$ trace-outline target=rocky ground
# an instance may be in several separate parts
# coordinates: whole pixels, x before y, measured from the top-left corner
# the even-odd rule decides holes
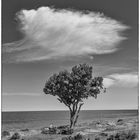
[[[82,123],[77,125],[74,130],[73,134],[69,135],[60,134],[60,132],[55,132],[58,134],[50,134],[46,133],[48,128],[48,127],[37,130],[26,129],[7,131],[3,131],[2,134],[2,140],[18,140],[16,139],[25,140],[126,140],[138,140],[138,126],[139,128],[138,122],[138,118],[136,117],[127,117],[123,118],[118,118],[110,119],[108,118],[100,120],[95,120],[91,122]]]

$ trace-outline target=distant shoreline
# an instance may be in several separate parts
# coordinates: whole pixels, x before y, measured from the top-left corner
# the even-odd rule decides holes
[[[69,110],[28,110],[30,111],[26,110],[28,111],[2,111],[0,112],[5,113],[18,112],[50,112],[63,111],[68,111],[69,113]],[[139,111],[139,109],[105,109],[103,110],[80,110],[83,111]]]

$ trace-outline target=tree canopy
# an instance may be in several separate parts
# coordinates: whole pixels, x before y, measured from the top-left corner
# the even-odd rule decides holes
[[[80,64],[73,67],[72,68],[71,72],[70,72],[66,70],[62,71],[57,74],[52,75],[46,82],[45,86],[43,90],[45,94],[49,94],[55,96],[57,96],[57,98],[60,102],[65,104],[69,109],[72,114],[73,111],[73,117],[76,119],[73,120],[73,124],[71,125],[75,125],[74,122],[78,120],[74,117],[77,116],[78,116],[80,110],[82,105],[83,105],[83,100],[88,98],[91,97],[97,98],[97,95],[101,93],[105,89],[103,85],[103,78],[101,77],[94,77],[93,79],[93,74],[92,70],[93,70],[92,66],[90,66],[86,64]]]

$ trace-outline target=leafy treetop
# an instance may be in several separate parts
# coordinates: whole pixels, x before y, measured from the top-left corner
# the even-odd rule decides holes
[[[90,66],[86,64],[80,64],[78,65],[73,67],[71,72],[69,72],[66,70],[62,71],[57,74],[55,74],[49,78],[45,85],[45,88],[42,90],[46,93],[44,94],[48,94],[59,97],[57,99],[62,103],[63,103],[71,109],[71,107],[75,104],[79,104],[77,103],[83,102],[83,99],[87,99],[88,97],[92,97],[97,98],[97,95],[104,89],[103,84],[103,79],[102,77],[98,77],[92,78],[92,66]]]

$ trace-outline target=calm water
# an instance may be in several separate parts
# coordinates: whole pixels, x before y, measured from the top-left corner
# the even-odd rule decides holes
[[[59,125],[68,124],[69,122],[69,112],[67,111],[33,111],[35,112],[29,111],[31,112],[2,112],[2,129],[5,130],[14,129],[33,128],[37,129],[44,127],[49,126],[51,123],[55,125]],[[79,123],[83,122],[92,121],[96,119],[111,118],[117,118],[133,116],[138,116],[138,110],[103,110],[97,111],[82,111],[80,112]]]

